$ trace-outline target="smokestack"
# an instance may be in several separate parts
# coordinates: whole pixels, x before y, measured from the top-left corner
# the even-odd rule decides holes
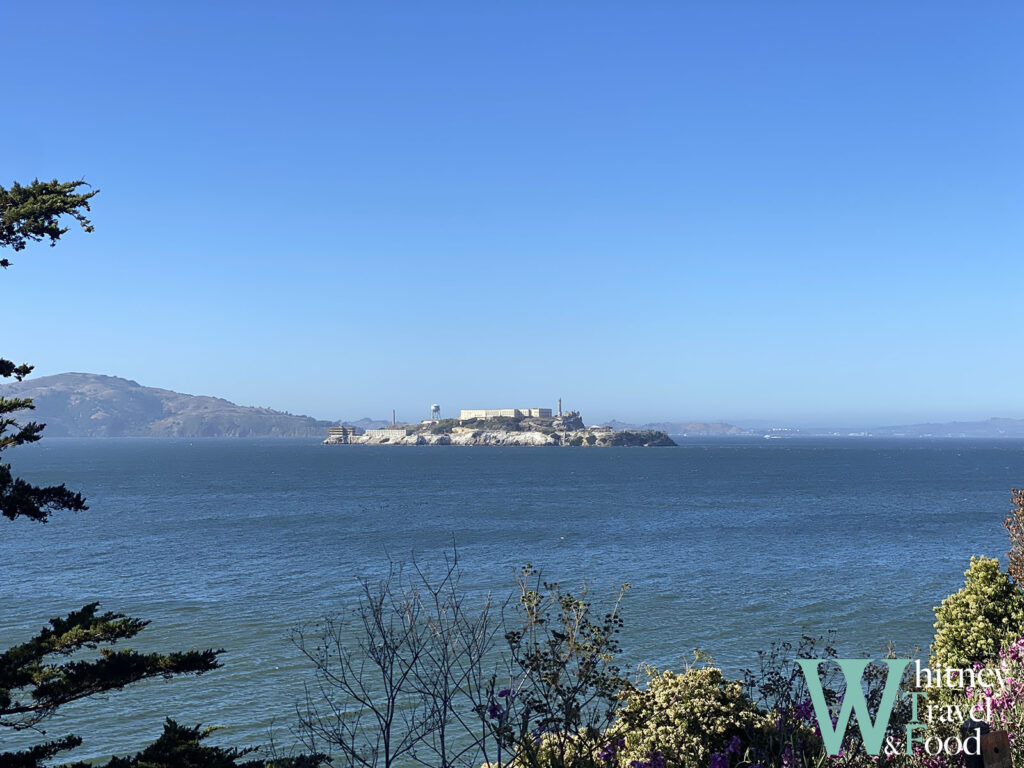
[[[396,412],[394,408],[393,411],[392,426],[396,426]]]
[[[558,417],[562,419],[562,399],[558,397]]]

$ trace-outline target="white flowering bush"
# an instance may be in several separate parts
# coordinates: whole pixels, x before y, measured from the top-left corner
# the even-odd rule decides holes
[[[649,667],[645,669],[647,680],[644,687],[631,693],[611,730],[607,757],[614,757],[621,766],[638,765],[669,768],[710,765],[714,754],[740,754],[752,735],[770,728],[770,720],[743,691],[742,682],[725,679],[720,668],[709,665],[689,667],[681,673]]]
[[[984,663],[996,658],[1002,648],[1024,634],[1024,596],[1008,574],[1002,571],[998,559],[972,556],[964,587],[944,600],[936,609],[935,636],[931,650],[934,662],[944,667],[965,668],[976,662]]]

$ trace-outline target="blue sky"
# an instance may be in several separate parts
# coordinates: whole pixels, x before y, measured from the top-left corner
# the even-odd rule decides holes
[[[0,181],[82,177],[97,187],[93,234],[71,233],[56,248],[30,247],[3,276],[7,357],[36,363],[38,375],[73,370],[126,376],[151,385],[330,418],[423,417],[435,401],[449,414],[461,407],[552,406],[559,395],[588,420],[751,419],[856,425],[940,418],[1024,417],[1024,330],[1018,302],[1024,275],[1024,5],[1008,2],[808,2],[567,2],[51,3],[7,3],[0,11],[0,43],[7,63],[0,135]]]

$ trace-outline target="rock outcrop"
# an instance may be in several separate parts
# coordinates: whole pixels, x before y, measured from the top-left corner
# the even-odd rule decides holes
[[[476,419],[463,422],[452,420],[425,422],[419,425],[398,425],[377,431],[372,430],[365,434],[340,438],[329,437],[324,444],[347,444],[409,446],[430,445],[479,446],[531,446],[612,447],[623,446],[654,447],[676,445],[666,433],[653,430],[625,431],[616,432],[606,427],[586,427],[578,413],[570,412],[563,417],[549,418],[516,418]]]

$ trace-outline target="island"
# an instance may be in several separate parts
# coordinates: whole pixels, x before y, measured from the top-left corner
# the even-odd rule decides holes
[[[556,414],[546,408],[480,409],[462,409],[458,418],[429,418],[415,424],[393,424],[381,428],[364,430],[353,426],[330,427],[325,445],[441,445],[476,446],[657,447],[677,445],[666,433],[656,430],[616,430],[606,426],[586,426],[578,411],[562,411],[560,404]],[[439,414],[435,405],[431,415]]]

